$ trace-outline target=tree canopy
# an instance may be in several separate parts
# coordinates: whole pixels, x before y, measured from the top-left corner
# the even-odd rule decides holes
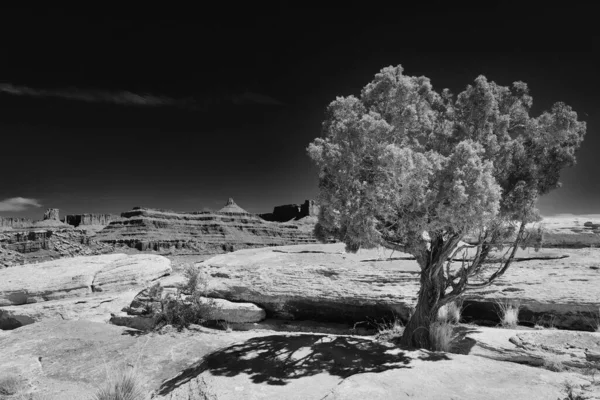
[[[439,275],[441,282],[436,301],[444,297],[451,288],[456,295],[467,288],[468,277],[479,270],[492,248],[518,233],[514,248],[522,240],[525,224],[539,219],[535,204],[538,197],[558,187],[560,170],[575,163],[575,153],[584,138],[586,126],[569,106],[559,103],[537,117],[531,116],[532,98],[525,82],[515,82],[511,87],[501,86],[480,76],[456,96],[446,89],[436,93],[427,77],[404,76],[402,66],[381,69],[370,84],[363,87],[360,97],[339,97],[328,105],[322,136],[309,145],[308,153],[318,166],[321,210],[315,233],[321,238],[332,236],[344,242],[350,252],[381,245],[411,253],[428,274]],[[473,262],[454,275],[449,271],[444,275],[443,264],[467,235],[475,238],[477,253]],[[505,271],[509,263],[509,259],[492,278]]]

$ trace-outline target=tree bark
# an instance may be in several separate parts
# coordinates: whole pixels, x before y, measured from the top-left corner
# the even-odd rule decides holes
[[[401,345],[412,347],[429,349],[432,346],[429,338],[429,330],[431,322],[434,322],[437,316],[438,308],[438,304],[444,293],[443,268],[437,268],[439,272],[433,276],[431,272],[435,270],[438,262],[444,262],[441,260],[437,260],[433,263],[429,263],[426,267],[421,270],[420,281],[420,289],[418,295],[417,304],[414,312],[406,326],[400,341]]]

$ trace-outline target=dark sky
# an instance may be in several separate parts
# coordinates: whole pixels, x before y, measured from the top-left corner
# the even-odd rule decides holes
[[[58,10],[54,8],[4,8],[0,28],[0,200],[17,197],[37,199],[42,206],[18,212],[0,212],[2,216],[40,217],[44,207],[59,207],[62,213],[103,212],[117,213],[139,206],[186,210],[219,209],[230,196],[250,212],[268,212],[274,205],[296,203],[317,196],[317,172],[306,155],[305,147],[319,134],[326,105],[338,95],[357,94],[383,66],[402,64],[407,75],[428,76],[437,90],[447,87],[457,93],[481,74],[505,86],[519,79],[530,84],[536,114],[560,100],[572,106],[588,124],[588,131],[577,166],[563,173],[563,187],[540,201],[542,213],[600,213],[600,181],[597,163],[600,141],[596,132],[600,123],[599,37],[593,10],[571,7],[526,9],[525,2],[512,4],[501,2],[478,9],[450,4],[392,8],[364,2],[361,8],[237,8],[232,3],[221,9],[111,8]]]

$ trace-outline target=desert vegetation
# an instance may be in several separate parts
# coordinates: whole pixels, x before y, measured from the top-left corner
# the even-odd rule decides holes
[[[499,316],[501,326],[507,328],[513,328],[517,326],[519,322],[519,313],[521,306],[518,301],[511,301],[506,300],[502,301],[497,301],[496,303],[498,316]]]
[[[183,269],[183,274],[186,278],[186,282],[177,291],[175,295],[166,296],[163,298],[161,294],[154,294],[153,296],[161,298],[156,328],[159,329],[166,325],[170,325],[180,330],[188,327],[192,324],[201,324],[210,318],[211,310],[213,306],[211,300],[204,301],[202,298],[205,293],[207,282],[205,278],[201,275],[201,270],[192,265],[189,265]],[[158,285],[156,290],[161,290]]]
[[[119,371],[110,377],[102,386],[98,387],[90,399],[91,400],[146,400],[146,394],[141,383],[141,378],[134,368],[129,369]]]
[[[480,76],[462,92],[455,96],[447,89],[436,93],[428,78],[404,75],[402,66],[383,68],[358,96],[339,97],[328,106],[322,136],[309,145],[308,152],[319,168],[320,211],[315,233],[319,239],[325,240],[332,236],[344,242],[348,251],[382,246],[413,255],[421,268],[420,287],[416,309],[404,331],[402,341],[405,345],[428,348],[432,345],[428,327],[436,318],[440,308],[470,290],[489,286],[509,269],[518,247],[527,244],[527,224],[541,219],[535,207],[537,198],[558,187],[561,169],[575,164],[575,153],[582,143],[587,124],[578,120],[577,113],[564,103],[557,103],[549,110],[536,117],[529,115],[533,100],[525,83],[516,81],[511,87],[501,86]]]

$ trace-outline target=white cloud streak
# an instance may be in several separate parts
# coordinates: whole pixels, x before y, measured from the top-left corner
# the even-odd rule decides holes
[[[146,93],[140,94],[127,91],[84,90],[75,88],[63,89],[41,89],[7,83],[0,83],[0,93],[18,96],[39,97],[48,97],[87,102],[94,103],[109,103],[127,106],[147,106],[151,107],[164,106],[183,108],[200,109],[212,105],[223,104],[246,105],[282,105],[283,103],[267,95],[247,91],[243,93],[217,98],[197,100],[192,98],[178,99],[166,96],[158,96]]]
[[[16,212],[23,211],[31,207],[38,207],[38,208],[42,206],[38,200],[34,199],[18,197],[13,197],[15,198],[10,198],[0,201],[0,212]]]

